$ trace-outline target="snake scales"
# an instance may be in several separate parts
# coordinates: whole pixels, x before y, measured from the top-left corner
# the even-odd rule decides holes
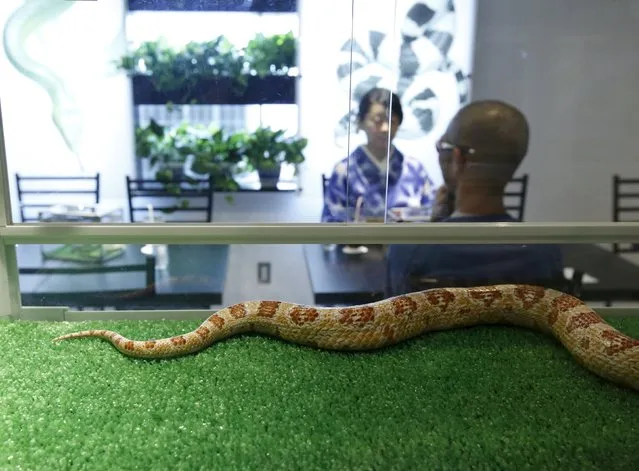
[[[391,345],[427,332],[486,324],[507,324],[536,329],[555,336],[578,362],[593,372],[616,383],[639,391],[639,341],[616,330],[579,299],[559,291],[531,285],[500,285],[468,288],[437,288],[389,298],[381,301],[351,307],[333,308],[322,308],[277,301],[254,301],[232,305],[218,311],[209,317],[194,331],[164,339],[136,341],[128,339],[115,332],[106,330],[90,330],[72,333],[57,337],[54,341],[83,337],[97,337],[108,340],[124,355],[140,358],[169,358],[198,352],[218,341],[240,333],[254,332],[275,336],[288,341],[324,349],[341,350],[369,350]]]

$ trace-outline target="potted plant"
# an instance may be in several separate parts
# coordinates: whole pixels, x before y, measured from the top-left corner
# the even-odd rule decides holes
[[[149,125],[136,129],[136,152],[139,158],[148,159],[156,179],[172,185],[170,190],[175,191],[173,180],[183,178],[195,182],[212,176],[216,191],[237,191],[239,186],[235,178],[238,174],[250,171],[257,171],[262,187],[266,189],[276,189],[279,178],[282,164],[297,165],[305,161],[303,152],[308,143],[306,138],[285,137],[285,130],[273,130],[269,127],[261,127],[252,133],[240,132],[228,134],[222,129],[211,127],[193,126],[183,123],[169,130],[152,120]]]
[[[137,127],[135,133],[135,137],[136,157],[143,159],[147,159],[150,166],[156,173],[156,179],[168,180],[183,177],[183,170],[184,158],[176,144],[177,131],[169,132],[162,126],[152,119],[146,127]]]
[[[285,130],[274,131],[269,127],[259,127],[255,132],[247,135],[244,142],[244,156],[249,168],[257,170],[262,188],[273,189],[277,187],[282,164],[286,163],[297,165],[305,161],[303,151],[307,145],[307,139],[303,138],[284,137]]]
[[[192,126],[185,122],[170,130],[151,120],[148,126],[136,128],[136,153],[139,158],[147,159],[157,180],[168,183],[177,179],[184,179],[196,182],[211,175],[217,190],[228,191],[238,190],[238,183],[232,178],[237,172],[236,168],[243,160],[242,153],[243,149],[241,140],[228,138],[223,130],[198,126]]]
[[[211,127],[207,129],[193,129],[190,142],[186,143],[181,151],[186,155],[185,170],[186,175],[195,179],[204,179],[211,175],[214,181],[215,189],[219,191],[237,191],[239,186],[233,177],[242,171],[243,155],[243,144],[242,135],[238,133],[228,136],[224,130]]]

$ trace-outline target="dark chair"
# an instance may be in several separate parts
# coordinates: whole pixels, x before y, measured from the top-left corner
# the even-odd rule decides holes
[[[505,193],[504,194],[504,204],[505,208],[511,215],[515,219],[521,223],[524,219],[524,214],[528,185],[528,174],[524,174],[520,177],[515,177],[507,184]]]
[[[613,175],[613,222],[635,222],[639,221],[639,178],[623,178],[618,175]],[[624,253],[639,252],[639,240],[635,243],[623,244],[613,243],[613,251],[616,253]]]
[[[126,177],[130,222],[142,222],[148,214],[148,205],[152,205],[154,212],[165,220],[169,219],[168,215],[175,215],[174,222],[211,222],[213,206],[213,180],[212,176],[205,180],[201,180],[194,183],[190,180],[178,179],[167,182],[150,179],[133,179],[128,176]],[[201,213],[201,218],[193,217],[193,213]],[[134,204],[134,200],[141,201],[138,205]],[[191,204],[198,200],[200,204]],[[178,217],[178,215],[185,215],[185,217]],[[140,217],[141,212],[144,216]]]
[[[39,220],[39,214],[43,209],[48,208],[56,204],[81,205],[94,204],[100,203],[100,173],[96,173],[95,176],[22,176],[16,173],[16,186],[21,218],[21,222],[31,222]]]

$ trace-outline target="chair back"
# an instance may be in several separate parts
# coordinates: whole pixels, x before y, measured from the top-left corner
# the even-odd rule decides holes
[[[616,174],[613,177],[613,222],[635,222],[639,221],[639,178],[624,178]],[[636,243],[613,243],[613,251],[616,253],[622,253],[639,252],[639,241]]]
[[[147,218],[149,205],[153,207],[154,213],[161,216],[166,222],[211,222],[213,206],[213,180],[212,176],[205,180],[200,180],[194,183],[191,179],[177,179],[167,182],[154,179],[136,179],[126,176],[127,192],[130,222],[141,222]]]
[[[16,186],[21,222],[31,222],[39,220],[39,214],[45,209],[57,204],[76,205],[100,204],[100,172],[92,176],[25,176],[15,173]]]
[[[522,176],[512,178],[506,187],[506,190],[504,194],[504,204],[505,208],[511,215],[515,219],[521,223],[524,219],[524,213],[526,201],[529,175],[524,173]]]

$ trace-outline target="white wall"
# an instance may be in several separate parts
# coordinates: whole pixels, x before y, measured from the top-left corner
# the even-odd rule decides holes
[[[26,53],[46,67],[45,73],[54,73],[64,82],[70,101],[60,103],[79,112],[77,121],[69,115],[68,129],[71,136],[77,133],[77,155],[67,146],[52,121],[52,100],[42,86],[20,73],[8,60],[4,48],[0,48],[0,92],[14,220],[18,221],[14,183],[14,173],[45,175],[77,175],[102,173],[103,183],[101,194],[104,200],[127,198],[123,174],[133,172],[133,136],[131,99],[129,80],[122,74],[115,74],[111,61],[120,56],[125,49],[123,14],[124,0],[105,2],[70,2],[68,8],[52,21],[48,21],[34,34],[27,38]],[[16,0],[3,0],[0,4],[0,24],[3,29],[10,16],[23,2]],[[41,1],[35,15],[42,15],[45,10]]]
[[[474,64],[473,99],[500,98],[518,105],[528,115],[531,125],[531,149],[520,170],[531,175],[526,218],[530,221],[610,221],[612,216],[612,173],[639,176],[639,153],[636,136],[639,131],[639,93],[636,86],[639,73],[639,28],[639,2],[632,0],[478,0],[478,21]]]

